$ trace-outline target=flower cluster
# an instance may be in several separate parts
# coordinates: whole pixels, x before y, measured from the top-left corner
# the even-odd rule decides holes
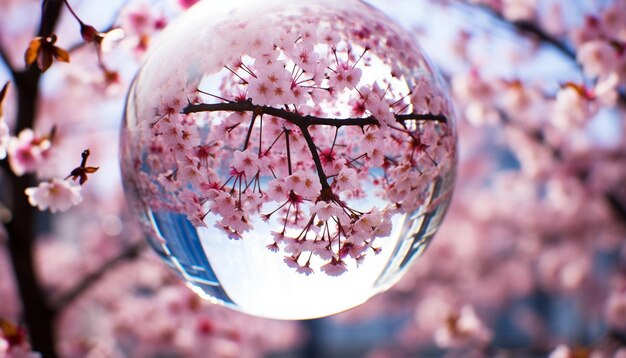
[[[423,61],[413,44],[401,42],[392,28],[386,36],[400,47],[382,47],[362,34],[386,27],[383,23],[350,25],[355,20],[341,13],[342,21],[317,28],[313,17],[294,22],[287,19],[240,22],[233,20],[217,26],[217,41],[228,45],[213,65],[199,64],[205,68],[218,68],[217,73],[205,72],[203,79],[187,78],[184,73],[176,72],[177,77],[161,79],[159,102],[155,103],[156,115],[140,123],[139,140],[130,146],[147,148],[137,150],[132,165],[138,173],[138,189],[152,210],[174,210],[184,213],[196,227],[214,226],[231,239],[243,239],[260,226],[271,227],[273,240],[267,243],[268,250],[284,252],[286,264],[307,275],[319,270],[333,277],[346,271],[348,259],[360,265],[368,252],[376,254],[382,249],[374,240],[391,236],[393,217],[435,210],[449,192],[435,190],[433,184],[450,175],[455,161],[455,139],[447,101],[432,77],[412,74],[411,65]],[[389,60],[388,50],[402,51],[406,58],[402,64]],[[214,79],[219,77],[218,92],[209,91],[201,84]]]

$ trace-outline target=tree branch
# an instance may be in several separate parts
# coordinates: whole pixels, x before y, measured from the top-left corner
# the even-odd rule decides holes
[[[626,223],[626,205],[614,192],[609,192],[604,195],[605,199],[613,211],[622,221]]]
[[[344,126],[354,126],[379,125],[378,121],[374,116],[350,118],[329,118],[313,116],[309,115],[303,116],[293,112],[283,109],[267,106],[255,105],[250,100],[242,102],[232,102],[209,104],[189,104],[182,112],[186,114],[205,112],[230,111],[235,112],[251,112],[265,114],[284,119],[293,124],[299,127],[307,127],[313,125],[323,125],[339,127]],[[422,114],[395,114],[396,121],[403,122],[409,120],[415,120],[434,121],[446,123],[447,119],[445,115]]]
[[[504,18],[499,14],[495,15],[502,21],[510,23],[516,29],[520,32],[528,34],[533,36],[542,42],[551,45],[564,55],[569,58],[575,61],[576,59],[576,55],[574,51],[568,46],[563,42],[552,36],[546,32],[540,27],[536,23],[527,21],[516,21],[510,22]]]
[[[495,19],[516,29],[518,32],[534,38],[545,44],[552,46],[554,48],[567,58],[578,65],[575,51],[563,41],[555,37],[548,33],[541,27],[537,23],[529,21],[511,21],[505,18],[503,15],[487,5],[477,4],[473,4],[464,0],[462,4],[468,7],[478,8],[481,9]],[[619,104],[626,107],[626,92],[622,90],[618,92]]]
[[[54,321],[56,312],[51,308],[36,273],[33,251],[36,236],[35,225],[37,213],[24,197],[25,189],[34,185],[35,179],[32,175],[16,176],[10,169],[7,173],[8,184],[13,194],[11,201],[12,219],[5,225],[8,236],[8,247],[12,265],[21,302],[24,320],[34,350],[39,352],[44,358],[56,358],[55,335]],[[33,127],[36,116],[39,83],[41,72],[37,66],[30,66],[20,72],[12,68],[12,72],[17,98],[17,114],[15,131],[19,133],[22,129]],[[47,37],[52,34],[60,15],[62,7],[62,0],[43,0],[41,22],[37,36]]]
[[[467,7],[480,9],[495,19],[502,23],[512,27],[521,33],[534,38],[546,44],[549,44],[560,52],[565,56],[575,61],[576,59],[576,55],[574,51],[562,41],[560,39],[556,38],[548,33],[535,23],[530,21],[511,21],[507,19],[499,12],[487,5],[472,3],[465,0],[460,3]]]
[[[247,146],[247,142],[256,116],[265,114],[284,119],[289,122],[299,127],[311,153],[322,188],[322,200],[332,200],[333,196],[331,188],[328,183],[328,179],[324,172],[320,157],[314,142],[308,130],[309,126],[319,125],[334,126],[338,128],[344,126],[354,126],[379,125],[379,121],[373,116],[357,118],[327,118],[308,115],[304,116],[298,114],[287,110],[268,106],[255,105],[249,100],[242,102],[232,102],[209,104],[190,104],[182,110],[184,114],[204,112],[230,111],[233,112],[253,112],[254,116],[248,132],[248,136],[244,150]],[[446,123],[447,119],[445,115],[422,114],[414,114],[396,114],[395,117],[398,122],[403,123],[408,120],[422,120],[435,121]],[[289,144],[289,133],[286,133],[287,146]]]
[[[319,179],[322,187],[322,192],[321,190],[323,196],[331,196],[331,189],[324,171],[322,166],[320,157],[314,142],[308,130],[307,126],[301,126],[299,127],[308,146],[315,164]],[[327,198],[331,200],[331,197]]]
[[[77,285],[65,293],[55,299],[52,300],[52,307],[59,312],[63,310],[67,307],[84,293],[92,287],[103,277],[109,272],[118,267],[122,264],[137,257],[143,250],[146,246],[146,240],[141,240],[124,249],[116,256],[103,263],[99,268],[85,276],[82,279]]]

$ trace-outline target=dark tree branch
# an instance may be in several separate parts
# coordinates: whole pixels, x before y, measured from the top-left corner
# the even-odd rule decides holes
[[[320,157],[314,142],[308,130],[308,126],[301,126],[300,129],[311,153],[321,185],[323,195],[329,196],[329,198],[322,198],[325,199],[332,199],[331,195],[331,189],[324,171],[322,166]]]
[[[56,358],[54,321],[56,312],[52,309],[47,301],[45,293],[37,277],[33,255],[33,250],[36,234],[35,229],[36,211],[28,202],[24,196],[25,189],[35,184],[33,175],[15,176],[11,171],[7,171],[7,178],[13,194],[11,202],[12,218],[5,226],[9,237],[8,247],[13,269],[22,306],[24,319],[31,341],[33,349],[41,353],[44,358]],[[39,82],[41,71],[35,66],[31,66],[20,72],[13,68],[12,73],[17,96],[17,104],[16,133],[33,126],[36,116]],[[62,0],[44,0],[42,7],[42,15],[38,36],[46,37],[52,34],[61,12],[62,6]]]
[[[568,46],[563,42],[547,33],[540,27],[536,23],[527,21],[514,21],[509,23],[513,25],[519,32],[531,35],[543,43],[551,45],[567,57],[575,61],[576,59],[576,55],[574,51]],[[502,21],[508,21],[499,14],[495,15]]]
[[[43,0],[42,7],[42,14],[38,36],[46,37],[51,35],[53,33],[59,18],[63,5],[63,0]]]
[[[513,28],[520,33],[531,37],[538,40],[543,43],[551,45],[565,56],[575,61],[576,55],[574,51],[564,42],[548,33],[536,23],[528,21],[511,21],[507,19],[499,12],[487,5],[473,3],[463,0],[462,5],[472,8],[476,8],[481,10],[500,22]]]
[[[299,127],[306,127],[314,125],[323,125],[339,127],[344,126],[356,126],[379,125],[379,121],[374,116],[351,118],[327,118],[308,115],[304,116],[298,114],[287,110],[268,106],[255,105],[250,101],[234,102],[208,104],[189,104],[182,112],[186,114],[205,112],[230,111],[233,112],[251,112],[265,114],[284,119],[289,122]],[[435,121],[445,123],[447,119],[445,115],[422,114],[395,114],[396,121],[402,122],[410,120]]]
[[[127,247],[116,256],[103,263],[98,269],[83,277],[78,284],[67,292],[57,298],[52,300],[52,307],[58,312],[63,310],[97,283],[108,273],[122,264],[138,257],[146,246],[146,240],[141,240]]]
[[[186,114],[205,112],[229,111],[231,112],[252,112],[254,117],[250,126],[246,140],[245,150],[256,116],[266,114],[283,119],[299,127],[311,153],[322,188],[322,195],[321,200],[329,201],[333,199],[332,191],[322,165],[320,157],[314,142],[308,130],[308,126],[322,125],[338,127],[351,126],[380,125],[379,121],[373,116],[354,118],[327,118],[308,115],[304,116],[287,110],[268,106],[255,105],[250,100],[242,102],[232,102],[209,104],[189,104],[182,112]],[[447,119],[445,115],[422,114],[396,114],[395,117],[399,124],[409,120],[415,120],[434,121],[446,123]],[[289,144],[289,133],[286,133],[287,147]],[[289,164],[290,167],[290,158],[288,158]]]
[[[534,22],[528,21],[511,21],[505,18],[503,15],[487,5],[473,4],[466,1],[462,1],[465,6],[477,8],[481,9],[500,22],[510,26],[520,33],[531,37],[543,43],[551,46],[561,53],[563,55],[578,65],[575,50],[566,44],[566,42],[546,32],[541,26]],[[619,104],[626,107],[626,92],[622,90],[618,92]]]
[[[613,211],[618,217],[622,219],[622,221],[626,223],[626,203],[622,200],[613,192],[605,193],[605,198],[607,202]]]

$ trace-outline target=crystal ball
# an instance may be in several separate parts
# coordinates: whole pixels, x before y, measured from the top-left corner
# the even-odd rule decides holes
[[[412,35],[375,8],[359,0],[278,1],[239,0],[226,2],[202,1],[190,9],[164,30],[133,82],[128,95],[121,141],[122,174],[126,193],[151,246],[191,289],[207,300],[257,316],[279,319],[306,319],[330,315],[355,307],[397,282],[428,245],[444,217],[451,196],[457,160],[455,118],[446,87]]]

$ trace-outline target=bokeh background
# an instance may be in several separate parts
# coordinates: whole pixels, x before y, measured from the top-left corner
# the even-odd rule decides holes
[[[38,79],[35,93],[18,85],[10,87],[3,109],[13,137],[22,130],[19,102],[27,93],[36,112],[33,128],[41,136],[56,127],[53,147],[36,168],[36,178],[66,177],[84,148],[91,149],[90,163],[101,166],[83,189],[84,202],[64,213],[37,212],[28,217],[14,204],[26,200],[6,159],[0,173],[0,217],[5,225],[0,227],[0,356],[24,356],[39,345],[25,310],[40,296],[53,308],[54,346],[60,357],[467,357],[472,356],[535,357],[626,357],[626,341],[626,153],[626,0],[369,0],[413,33],[447,80],[457,107],[460,151],[457,186],[447,218],[429,249],[399,284],[364,305],[334,317],[300,322],[272,321],[251,317],[200,301],[147,248],[123,197],[118,160],[118,137],[126,91],[148,48],[156,41],[162,28],[194,2],[189,0],[119,1],[70,0],[70,5],[84,22],[103,32],[121,27],[126,36],[99,57],[95,44],[84,44],[76,19],[63,6],[56,26],[57,46],[69,50],[71,63],[56,63]],[[0,0],[0,83],[10,80],[16,83],[35,70],[25,71],[24,52],[40,26],[43,2],[32,0]],[[13,258],[27,263],[11,249],[13,225],[26,219],[33,234],[32,257],[38,283],[34,290],[18,289]]]

